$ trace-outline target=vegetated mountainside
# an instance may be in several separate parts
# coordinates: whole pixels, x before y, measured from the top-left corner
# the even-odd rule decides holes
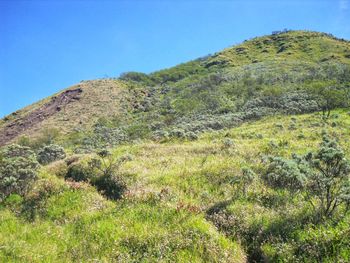
[[[343,206],[329,219],[318,221],[317,214],[302,192],[291,192],[282,188],[276,188],[265,180],[264,176],[268,170],[267,156],[279,156],[290,159],[292,154],[302,155],[317,150],[324,133],[334,136],[345,151],[345,157],[350,158],[350,130],[350,115],[344,110],[335,111],[327,122],[323,122],[321,113],[292,116],[274,116],[223,131],[205,132],[195,141],[180,139],[164,143],[148,141],[122,145],[111,150],[115,158],[127,159],[115,172],[124,179],[128,188],[121,199],[111,202],[81,177],[75,181],[66,179],[75,171],[86,173],[92,155],[74,155],[41,167],[39,171],[39,178],[26,196],[11,195],[0,204],[0,261],[65,262],[77,262],[94,260],[112,262],[227,262],[263,262],[348,262],[350,258],[349,215],[343,217]],[[251,181],[240,181],[246,174],[252,174]]]
[[[147,75],[142,73],[133,72],[125,73],[118,79],[106,79],[91,81],[85,81],[68,89],[80,91],[73,100],[60,98],[67,97],[64,91],[5,117],[0,123],[0,144],[5,144],[25,134],[38,137],[48,129],[58,128],[61,134],[70,133],[78,151],[85,151],[99,144],[114,145],[140,138],[150,138],[161,139],[173,136],[181,136],[194,137],[197,133],[210,129],[218,129],[235,126],[243,121],[271,114],[275,112],[294,113],[312,112],[319,109],[316,100],[304,90],[318,83],[335,87],[348,85],[350,77],[350,43],[323,33],[300,31],[290,31],[273,35],[255,38],[212,55]]]
[[[5,117],[0,123],[0,157],[0,262],[88,262],[92,261],[113,262],[350,262],[350,116],[349,112],[350,92],[350,43],[327,34],[303,31],[288,31],[253,39],[209,56],[150,74],[135,72],[124,73],[119,78],[85,81]]]

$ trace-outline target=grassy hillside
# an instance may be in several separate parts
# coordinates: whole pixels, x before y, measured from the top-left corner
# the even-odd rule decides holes
[[[118,172],[127,182],[128,190],[122,199],[115,202],[108,201],[87,183],[66,181],[62,177],[67,173],[67,164],[62,160],[40,168],[40,178],[25,199],[13,194],[0,207],[0,257],[2,261],[29,261],[36,262],[59,261],[86,261],[93,260],[131,262],[204,262],[245,262],[246,258],[257,260],[314,262],[315,256],[322,257],[323,262],[346,261],[350,260],[349,245],[349,217],[340,217],[335,222],[331,220],[315,224],[310,204],[299,196],[290,195],[287,191],[271,188],[262,179],[266,166],[263,161],[266,155],[289,157],[292,153],[303,154],[316,149],[325,132],[337,138],[346,152],[346,158],[350,157],[350,135],[349,131],[350,115],[345,111],[335,111],[328,123],[320,122],[321,117],[319,113],[296,116],[275,116],[222,131],[205,133],[196,141],[177,140],[165,143],[156,143],[149,141],[117,147],[113,151],[113,156],[130,156]],[[254,179],[243,194],[241,185],[235,183],[246,166],[254,171]],[[80,155],[77,161],[83,164],[92,155]]]
[[[111,117],[120,114],[124,114],[120,106],[121,93],[125,85],[116,81],[108,80],[95,80],[93,81],[85,81],[71,87],[39,102],[22,109],[2,119],[1,123],[4,133],[2,137],[6,143],[6,133],[9,129],[5,127],[15,127],[12,131],[17,133],[14,138],[23,134],[30,136],[36,136],[45,130],[55,128],[59,129],[62,134],[70,132],[74,129],[80,129],[90,127],[101,116]],[[75,91],[81,90],[74,100],[66,102],[64,100],[66,91]],[[55,98],[62,98],[52,110],[49,104],[55,104]],[[13,139],[10,135],[9,140]]]
[[[100,144],[114,145],[137,138],[154,138],[165,137],[175,129],[180,130],[185,133],[192,132],[196,133],[210,129],[220,129],[224,127],[231,127],[243,120],[264,116],[275,112],[302,113],[318,110],[314,100],[304,90],[317,84],[339,87],[350,84],[350,42],[335,38],[328,34],[304,31],[290,31],[284,33],[256,38],[246,41],[239,45],[228,48],[218,53],[150,74],[132,72],[123,74],[119,79],[105,79],[93,81],[86,81],[69,88],[68,90],[82,89],[74,100],[63,99],[65,91],[11,114],[0,121],[0,144],[5,144],[24,135],[39,137],[49,129],[57,128],[60,134],[74,133],[74,142],[78,148],[90,148]],[[95,125],[104,127],[105,132],[118,139],[101,141]],[[189,122],[197,124],[192,127],[187,127]],[[276,99],[281,103],[276,106]],[[51,109],[52,104],[57,107]]]
[[[310,262],[350,262],[350,162],[350,113],[350,43],[327,34],[307,31],[289,31],[252,39],[217,53],[150,74],[135,72],[124,73],[117,79],[105,79],[85,81],[7,116],[0,123],[0,262],[7,262]]]

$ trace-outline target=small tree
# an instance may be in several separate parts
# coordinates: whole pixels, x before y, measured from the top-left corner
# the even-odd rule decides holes
[[[342,107],[347,106],[349,102],[348,99],[348,92],[346,88],[335,86],[335,84],[314,83],[308,90],[313,96],[318,106],[322,111],[324,118],[328,118],[332,110],[338,107]]]
[[[15,193],[21,195],[25,195],[37,177],[36,170],[39,165],[36,159],[34,152],[28,147],[13,144],[3,148],[0,152],[0,200],[1,200],[11,194]]]

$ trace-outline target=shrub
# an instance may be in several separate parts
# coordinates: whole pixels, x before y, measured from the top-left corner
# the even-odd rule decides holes
[[[104,149],[98,152],[97,154],[100,158],[93,158],[89,163],[89,165],[94,174],[93,178],[91,179],[91,183],[103,194],[108,198],[114,200],[121,198],[121,197],[127,188],[125,183],[123,179],[118,173],[121,164],[126,161],[130,159],[130,156],[123,157],[116,159],[109,151]]]
[[[234,146],[234,142],[233,140],[229,138],[225,138],[222,142],[223,146],[222,144],[222,148],[227,149],[228,149]]]
[[[104,149],[97,152],[98,158],[91,158],[87,163],[78,162],[74,162],[69,165],[68,169],[67,174],[64,178],[78,182],[88,182],[95,187],[103,194],[108,198],[114,200],[119,199],[125,191],[127,189],[126,184],[123,179],[118,173],[119,168],[122,163],[133,159],[133,155],[128,154],[116,159],[108,150]]]
[[[120,75],[119,79],[127,81],[143,82],[144,83],[147,85],[152,85],[154,84],[150,77],[147,74],[139,72],[125,72]]]
[[[345,212],[349,211],[350,195],[350,164],[345,158],[344,153],[336,141],[324,136],[319,148],[315,153],[311,152],[304,156],[292,155],[293,159],[289,160],[278,157],[270,157],[270,164],[264,179],[271,186],[277,188],[286,188],[294,192],[305,192],[306,198],[318,211],[322,217],[331,217],[334,213],[341,205],[345,204]],[[316,204],[313,200],[317,200]]]
[[[25,195],[31,187],[33,182],[37,179],[37,175],[36,171],[39,165],[36,159],[35,153],[28,147],[13,144],[3,148],[0,152],[0,200],[1,200],[11,194]]]
[[[90,181],[93,175],[91,169],[90,169],[82,164],[83,163],[72,163],[68,168],[67,175],[66,173],[65,179],[69,179],[77,182],[84,181]]]
[[[183,130],[179,129],[175,129],[171,131],[170,130],[170,135],[171,137],[180,138],[184,138],[185,136],[185,132]]]
[[[233,177],[233,178],[230,183],[236,185],[239,190],[240,190],[244,197],[246,196],[246,193],[249,186],[253,181],[255,177],[255,175],[254,171],[249,168],[245,167],[242,170],[242,175]]]
[[[264,178],[267,183],[271,186],[275,188],[286,188],[292,191],[298,191],[303,188],[306,183],[307,178],[305,174],[301,170],[297,162],[279,157],[270,157],[270,164],[268,168],[266,176]]]
[[[54,161],[64,159],[66,156],[64,149],[61,146],[53,144],[52,144],[42,147],[38,152],[37,157],[38,161],[40,164],[45,165],[50,163]]]
[[[310,175],[307,187],[311,194],[319,200],[320,211],[322,215],[328,217],[332,216],[335,210],[344,203],[348,204],[350,200],[350,165],[349,161],[345,159],[345,156],[343,151],[335,141],[325,136],[320,146],[319,150],[315,153],[309,153],[305,157],[313,171]]]
[[[169,135],[170,134],[166,131],[162,130],[158,130],[154,132],[152,138],[153,140],[158,141],[164,140],[168,139]]]
[[[193,132],[189,131],[191,132],[188,132],[185,134],[186,138],[187,138],[192,141],[195,140],[199,139],[198,138],[197,134]]]
[[[326,83],[321,82],[317,82],[310,86],[307,91],[314,96],[315,101],[317,102],[318,106],[322,111],[324,118],[329,118],[332,110],[338,107],[344,107],[349,104],[349,100],[347,96],[348,91],[345,88],[336,86],[329,85]]]
[[[55,175],[62,178],[66,176],[68,171],[68,167],[67,163],[63,160],[61,160],[56,162],[55,162],[47,166],[46,167],[46,171],[50,174]]]
[[[106,174],[96,178],[92,183],[97,189],[99,191],[108,198],[114,200],[120,199],[122,195],[125,191],[127,187],[123,179],[119,175],[113,174]]]

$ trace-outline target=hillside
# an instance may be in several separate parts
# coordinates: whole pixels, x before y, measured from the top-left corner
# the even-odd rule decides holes
[[[90,81],[82,82],[39,102],[17,111],[6,117],[2,120],[2,124],[3,130],[0,136],[0,144],[13,139],[24,132],[28,135],[32,135],[50,127],[55,127],[62,129],[63,133],[71,131],[75,128],[86,128],[90,126],[101,116],[111,117],[118,114],[123,114],[119,102],[124,85],[115,81],[107,80]]]
[[[346,158],[350,157],[350,135],[349,131],[350,117],[345,111],[336,111],[331,119],[337,125],[325,124],[322,128],[318,126],[320,114],[300,115],[296,117],[280,116],[270,117],[225,131],[205,133],[195,142],[187,142],[182,140],[166,143],[146,142],[121,146],[112,151],[116,157],[128,154],[132,156],[119,170],[130,188],[124,198],[116,202],[107,201],[85,182],[64,181],[63,177],[67,171],[67,162],[59,161],[41,168],[39,179],[26,198],[12,197],[0,206],[0,259],[5,262],[12,261],[57,262],[97,260],[127,262],[204,262],[245,262],[247,257],[256,260],[263,257],[274,262],[283,261],[314,262],[314,254],[321,256],[325,262],[346,261],[350,260],[349,245],[349,217],[336,224],[328,222],[317,225],[312,223],[312,212],[307,201],[300,196],[289,197],[286,192],[267,186],[260,176],[264,173],[263,154],[271,154],[288,158],[293,153],[301,154],[316,149],[321,140],[322,130],[337,137],[346,152]],[[249,167],[257,174],[253,182],[247,189],[245,195],[235,180],[242,176],[242,167]],[[82,163],[90,156],[79,156]],[[232,140],[234,144],[228,144],[227,140]]]
[[[350,42],[324,33],[304,31],[284,31],[249,40],[211,55],[149,74],[134,72],[123,73],[119,78],[84,81],[7,116],[0,121],[0,262],[291,262],[350,262]]]
[[[69,88],[66,90],[7,116],[0,121],[0,144],[5,144],[25,134],[35,138],[49,128],[57,128],[63,134],[89,129],[100,120],[109,127],[118,127],[121,140],[114,142],[104,142],[109,144],[141,137],[156,137],[160,134],[169,133],[170,129],[165,131],[161,126],[173,127],[188,132],[195,132],[209,128],[235,125],[243,119],[269,114],[277,109],[282,112],[295,113],[315,111],[317,107],[312,99],[304,94],[296,94],[295,92],[315,82],[322,82],[340,85],[349,83],[350,43],[323,33],[300,31],[292,31],[273,35],[255,38],[212,55],[147,75],[142,73],[131,72],[122,75],[120,79],[108,79],[85,81]],[[275,103],[268,100],[268,96],[280,97],[281,105],[270,105]],[[80,90],[72,100],[68,98],[66,92]],[[231,116],[232,113],[252,111],[248,116]],[[190,120],[204,127],[184,127]],[[265,109],[257,114],[257,106]],[[309,106],[299,106],[308,102]],[[221,122],[218,126],[212,122]],[[87,137],[85,133],[78,137]]]

